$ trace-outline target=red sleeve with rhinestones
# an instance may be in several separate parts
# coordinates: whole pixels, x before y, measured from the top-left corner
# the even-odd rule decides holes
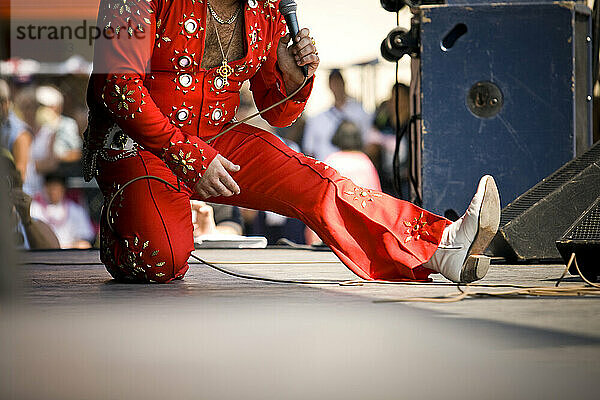
[[[277,48],[280,38],[285,35],[287,30],[283,16],[277,11],[277,21],[273,30],[274,33],[270,42],[271,47],[267,56],[262,65],[255,76],[250,80],[252,93],[256,104],[259,110],[264,109],[273,104],[287,97],[282,74],[277,65]],[[285,127],[291,125],[300,115],[303,111],[312,90],[314,78],[311,78],[303,89],[291,99],[261,115],[272,125],[279,127]]]
[[[121,129],[140,145],[163,159],[172,171],[192,189],[216,154],[218,152],[199,138],[183,134],[179,128],[173,125],[157,106],[144,85],[145,73],[150,68],[149,61],[153,52],[156,28],[156,16],[159,0],[102,0],[98,19],[104,28],[105,38],[111,36],[116,38],[96,41],[95,48],[93,84],[95,94],[109,111]]]

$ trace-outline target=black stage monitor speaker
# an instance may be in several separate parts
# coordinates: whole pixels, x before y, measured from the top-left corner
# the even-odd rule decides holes
[[[511,261],[546,260],[560,259],[560,255],[556,248],[555,243],[567,229],[600,195],[600,141],[589,150],[579,157],[569,162],[516,199],[502,210],[499,230],[489,247],[492,255],[504,257]]]
[[[575,222],[555,244],[566,263],[568,263],[572,253],[575,253],[578,266],[582,274],[588,279],[593,281],[597,281],[600,274],[600,196]],[[569,272],[573,275],[578,273],[573,263]]]

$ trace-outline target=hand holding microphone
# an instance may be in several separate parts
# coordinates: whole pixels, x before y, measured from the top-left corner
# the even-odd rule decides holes
[[[278,55],[278,65],[284,76],[287,92],[289,93],[293,91],[302,84],[304,77],[309,78],[314,74],[319,64],[319,59],[314,40],[309,36],[310,32],[305,28],[299,31],[296,13],[297,6],[294,0],[280,0],[279,9],[285,18],[288,28],[289,34],[281,38],[277,51]],[[294,44],[288,48],[287,46],[293,36]]]
[[[209,143],[243,123],[280,105],[291,99],[301,91],[305,84],[314,74],[319,64],[319,59],[314,40],[309,35],[309,29],[298,30],[296,14],[296,3],[292,0],[281,0],[278,8],[286,20],[287,26],[290,32],[280,39],[277,46],[277,65],[282,73],[286,97],[255,113],[225,128],[218,134],[205,141]],[[205,178],[208,173],[223,165],[223,162],[217,163],[213,160],[204,175],[196,186],[196,191],[204,198],[216,195],[224,195],[239,194],[239,189],[227,171],[220,170],[226,174],[220,174],[226,184],[227,191],[211,194],[210,180]],[[293,36],[295,38],[293,46],[287,46]],[[229,172],[236,172],[236,170],[229,169],[225,166]],[[213,163],[218,164],[213,167]]]

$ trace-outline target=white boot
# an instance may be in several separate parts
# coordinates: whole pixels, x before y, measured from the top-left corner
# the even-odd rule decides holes
[[[469,283],[483,278],[489,269],[490,258],[481,254],[487,247],[498,229],[500,218],[500,201],[498,192],[493,176],[487,175],[480,179],[477,191],[464,215],[458,220],[445,228],[440,245],[430,260],[426,262],[424,266],[442,274],[446,278],[454,282]]]

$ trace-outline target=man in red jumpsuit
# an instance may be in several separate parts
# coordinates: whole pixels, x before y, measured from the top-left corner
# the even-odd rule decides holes
[[[244,123],[207,144],[210,139],[231,124],[239,104],[239,89],[247,79],[257,106],[261,110],[281,100],[301,86],[304,78],[299,66],[308,65],[309,81],[294,97],[262,115],[272,126],[289,126],[301,114],[308,99],[319,60],[314,42],[303,28],[292,45],[276,0],[101,0],[98,22],[104,30],[102,39],[96,42],[94,69],[88,92],[90,118],[85,147],[86,178],[95,177],[106,199],[101,230],[101,259],[112,276],[120,280],[165,282],[185,276],[193,243],[190,198],[271,211],[303,220],[351,270],[364,279],[401,280],[424,280],[437,271],[453,281],[470,282],[486,274],[490,259],[475,255],[483,251],[498,227],[500,200],[492,177],[484,177],[465,215],[455,223],[382,193],[359,187],[325,164],[291,150],[272,134]],[[153,179],[140,179],[119,192],[121,187],[139,176],[157,176],[173,186]],[[106,205],[114,197],[110,210]]]

